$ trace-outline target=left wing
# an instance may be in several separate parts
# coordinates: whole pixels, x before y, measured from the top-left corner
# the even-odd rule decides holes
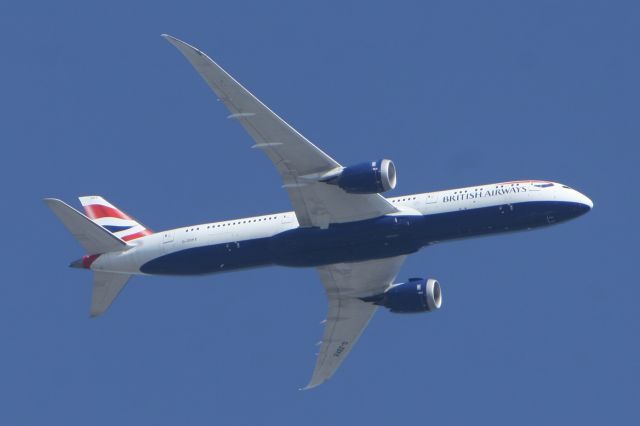
[[[174,37],[164,34],[163,36],[185,56],[231,113],[228,117],[238,120],[244,128],[256,142],[253,148],[258,148],[265,152],[278,171],[290,198],[300,226],[306,227],[315,226],[325,228],[331,223],[338,223],[361,220],[396,212],[396,208],[380,194],[349,194],[337,186],[319,182],[322,178],[338,172],[343,168],[340,164],[317,147],[266,106],[202,51]]]
[[[347,356],[368,324],[377,307],[370,303],[363,302],[360,298],[382,293],[393,281],[407,256],[403,256],[353,263],[343,263],[324,266],[318,268],[329,302],[329,306],[322,343],[313,375],[309,383],[304,389],[310,389],[321,384],[332,376]]]

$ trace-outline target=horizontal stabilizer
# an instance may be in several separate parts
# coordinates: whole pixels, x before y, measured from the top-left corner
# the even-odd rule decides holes
[[[96,317],[103,314],[109,307],[122,290],[132,275],[106,272],[96,272],[94,276],[92,295],[92,301],[90,313],[90,317]]]
[[[48,198],[43,200],[47,205],[85,249],[88,254],[99,254],[103,253],[123,250],[128,248],[128,244],[105,229],[81,213],[62,201],[57,199]]]

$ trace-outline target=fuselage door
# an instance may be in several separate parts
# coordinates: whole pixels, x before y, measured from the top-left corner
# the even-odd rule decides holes
[[[291,213],[287,213],[289,214],[283,214],[281,219],[281,223],[284,224],[289,224],[293,222],[294,220],[293,214]]]
[[[172,231],[165,231],[164,233],[163,231],[162,244],[162,248],[163,252],[167,252],[171,251],[172,248],[174,243],[174,232]]]

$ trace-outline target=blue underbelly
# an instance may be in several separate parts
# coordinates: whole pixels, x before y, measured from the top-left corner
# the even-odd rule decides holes
[[[178,275],[197,275],[263,266],[272,264],[288,266],[317,266],[335,263],[361,261],[413,253],[424,246],[435,242],[528,229],[564,221],[578,216],[585,212],[573,203],[555,202],[527,202],[517,204],[496,206],[421,216],[386,216],[363,221],[331,225],[328,229],[312,228],[298,228],[281,233],[272,237],[190,248],[165,255],[148,262],[141,267],[142,273]]]

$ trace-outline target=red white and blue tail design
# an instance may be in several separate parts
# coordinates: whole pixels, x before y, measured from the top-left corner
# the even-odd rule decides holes
[[[83,206],[87,216],[95,222],[115,235],[125,241],[133,240],[148,235],[152,234],[152,231],[123,212],[100,196],[86,196],[78,198]]]

